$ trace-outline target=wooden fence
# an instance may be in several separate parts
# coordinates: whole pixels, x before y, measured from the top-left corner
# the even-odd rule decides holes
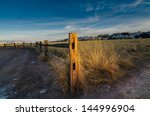
[[[35,47],[35,43],[27,43],[24,42],[20,43],[8,43],[0,44],[1,49],[2,47],[7,48],[30,48]]]
[[[70,76],[69,80],[70,92],[72,93],[76,93],[78,91],[79,85],[78,79],[78,75],[79,71],[78,73],[79,68],[78,61],[78,48],[77,50],[78,46],[77,48],[78,44],[78,37],[77,33],[69,33],[69,44],[64,43],[62,44],[57,44],[51,45],[53,44],[48,44],[48,41],[46,40],[45,39],[43,43],[45,44],[42,44],[42,42],[36,42],[36,48],[42,53],[43,51],[46,57],[48,54],[48,47],[58,47],[69,48],[70,62]],[[44,48],[44,49],[41,48],[45,47]]]
[[[19,44],[15,43],[7,44],[0,45],[1,47],[5,47],[6,49],[6,47],[21,48],[35,48],[40,52],[45,54],[45,56],[48,56],[48,47],[56,47],[67,48],[69,49],[70,61],[70,75],[69,80],[70,92],[74,94],[75,93],[77,92],[79,87],[78,76],[79,65],[78,64],[78,51],[77,47],[78,43],[78,37],[77,33],[69,33],[69,44],[65,43],[52,44],[48,44],[48,40],[44,40],[44,42],[39,41],[41,42],[31,43],[26,43],[24,42]]]

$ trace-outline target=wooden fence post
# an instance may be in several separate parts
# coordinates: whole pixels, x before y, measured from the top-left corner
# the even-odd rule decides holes
[[[14,43],[14,48],[16,48],[16,43]]]
[[[6,44],[4,42],[4,47],[6,47]]]
[[[69,33],[69,43],[70,57],[70,89],[71,93],[76,93],[78,89],[78,83],[79,85],[78,80],[78,68],[79,70],[78,65],[78,47],[77,49],[78,41],[78,37],[77,33]]]
[[[23,41],[23,48],[25,48],[25,43]]]
[[[38,43],[37,41],[35,45],[36,49],[38,48]]]
[[[42,51],[42,42],[40,40],[39,45],[40,49],[39,47],[40,51],[41,53]]]
[[[45,52],[45,56],[48,56],[48,40],[44,40],[45,51],[43,52]]]

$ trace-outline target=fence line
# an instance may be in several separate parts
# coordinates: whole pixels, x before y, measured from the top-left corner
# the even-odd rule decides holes
[[[69,66],[70,71],[69,84],[70,88],[70,92],[74,94],[75,93],[78,91],[79,86],[78,77],[79,79],[78,74],[79,76],[78,72],[79,73],[78,69],[79,71],[78,58],[78,48],[77,50],[78,46],[77,48],[78,42],[78,37],[77,33],[69,33],[69,43],[68,45],[64,44],[63,45],[61,44],[50,45],[47,40],[44,40],[44,44],[42,44],[41,40],[40,42],[36,42],[36,46],[37,50],[38,48],[41,53],[44,52],[46,57],[47,55],[48,57],[48,46],[55,47],[60,47],[69,48],[70,62],[70,68]],[[43,51],[42,46],[44,46],[44,50]]]
[[[21,48],[30,48],[35,47],[35,43],[28,43],[22,42],[24,43],[8,43],[0,44],[0,47],[4,47],[4,48],[8,47]]]
[[[77,92],[79,87],[78,76],[79,65],[78,64],[78,51],[77,47],[78,43],[78,37],[77,33],[69,33],[69,44],[63,43],[65,44],[53,44],[55,45],[48,44],[48,40],[44,40],[43,45],[41,41],[40,42],[32,43],[27,43],[23,42],[22,44],[18,44],[18,45],[15,43],[13,43],[13,45],[6,44],[4,43],[3,47],[12,47],[16,48],[18,47],[29,48],[33,48],[38,49],[36,50],[40,51],[40,53],[44,52],[45,56],[49,57],[48,56],[48,47],[51,46],[49,47],[54,47],[69,48],[70,61],[70,65],[69,70],[70,68],[70,73],[69,82],[70,92],[74,94],[75,93]],[[28,44],[28,47],[25,45]]]

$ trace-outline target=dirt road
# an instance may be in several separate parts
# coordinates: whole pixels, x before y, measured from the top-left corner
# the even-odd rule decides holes
[[[55,80],[56,78],[55,74],[51,71],[50,67],[47,63],[41,62],[38,58],[39,54],[33,49],[22,49],[8,48],[2,49],[1,47],[0,52],[0,97],[1,99],[12,98],[19,98],[23,99],[32,98],[68,98],[61,92],[61,88],[57,87],[57,84],[55,84]],[[98,88],[94,90],[91,92],[93,93],[83,94],[82,95],[77,97],[78,98],[94,99],[92,98],[101,99],[107,99],[127,98],[125,99],[131,98],[129,99],[138,98],[149,98],[150,100],[150,62],[147,62],[144,67],[139,70],[141,71],[136,72],[132,72],[127,76],[117,81],[111,85],[106,84],[102,84],[95,88]]]
[[[108,84],[102,84],[96,88],[95,92],[85,95],[80,98],[82,98],[93,99],[91,98],[100,99],[150,99],[150,62],[146,62],[144,66],[137,71],[131,71],[128,76],[125,77],[118,80],[114,83],[110,85]]]
[[[54,81],[55,77],[47,63],[41,62],[38,58],[38,53],[33,49],[24,49],[6,48],[1,48],[0,51],[0,98],[64,98],[63,94],[60,92],[58,87],[54,86]]]

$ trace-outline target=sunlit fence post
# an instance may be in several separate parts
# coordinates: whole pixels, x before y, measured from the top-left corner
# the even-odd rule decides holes
[[[44,40],[44,44],[45,50],[44,49],[45,56],[48,56],[48,40]]]
[[[70,57],[70,89],[71,93],[76,93],[78,89],[78,47],[77,49],[78,41],[78,37],[77,33],[69,33],[69,43]]]

